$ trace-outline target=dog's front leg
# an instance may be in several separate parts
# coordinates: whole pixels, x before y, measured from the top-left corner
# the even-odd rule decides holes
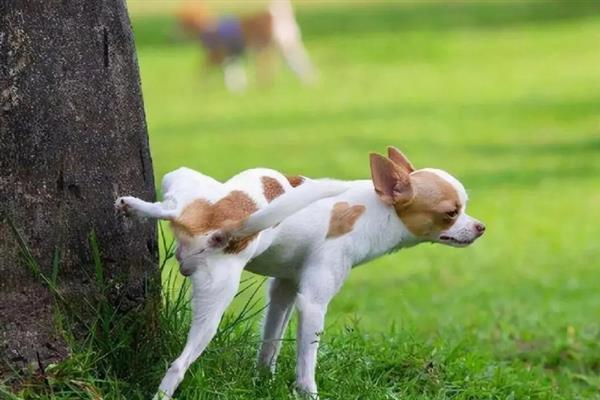
[[[170,399],[190,366],[201,354],[217,332],[218,325],[225,310],[232,300],[239,286],[240,276],[246,261],[238,259],[234,256],[228,257],[222,257],[217,261],[213,260],[205,265],[198,266],[191,278],[192,282],[192,307],[193,311],[192,322],[185,347],[182,353],[171,365],[161,383],[154,399]]]
[[[307,269],[301,282],[296,300],[296,305],[299,312],[297,334],[297,351],[296,384],[297,390],[313,399],[318,399],[317,388],[315,376],[318,346],[324,327],[324,320],[329,302],[338,291],[347,275],[347,269],[340,265],[330,270],[325,269],[321,266]]]
[[[262,344],[258,358],[258,366],[268,370],[272,373],[275,371],[276,360],[281,346],[281,341],[293,309],[297,288],[293,282],[282,279],[275,278],[270,280],[268,292],[268,299],[269,303],[264,322]]]
[[[327,305],[322,302],[317,302],[303,294],[299,294],[297,300],[297,305],[299,316],[297,334],[297,352],[296,385],[297,389],[303,394],[309,395],[312,398],[317,398],[317,387],[315,377],[318,347],[324,326],[324,321]]]

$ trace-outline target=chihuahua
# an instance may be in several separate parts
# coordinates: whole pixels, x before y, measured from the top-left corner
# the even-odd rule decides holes
[[[234,296],[244,269],[269,277],[268,304],[263,326],[262,345],[257,359],[261,368],[274,372],[281,341],[294,306],[298,311],[296,388],[301,392],[317,399],[315,375],[318,348],[328,304],[341,287],[352,268],[380,256],[424,242],[438,243],[456,247],[467,247],[484,233],[485,225],[466,214],[467,194],[462,184],[444,170],[426,168],[415,170],[407,158],[396,148],[388,147],[388,158],[374,153],[370,155],[371,179],[353,181],[315,180],[299,176],[287,177],[273,170],[254,169],[243,172],[224,183],[188,169],[181,169],[166,175],[163,181],[164,201],[159,203],[148,203],[133,197],[117,198],[116,208],[140,216],[169,220],[178,242],[177,256],[182,274],[191,277],[193,318],[187,342],[182,353],[170,366],[159,387],[156,399],[171,397],[193,361],[198,358],[215,334],[222,315]]]

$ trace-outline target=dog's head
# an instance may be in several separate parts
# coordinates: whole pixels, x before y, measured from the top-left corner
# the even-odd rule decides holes
[[[466,214],[467,193],[461,183],[445,171],[430,168],[415,170],[405,156],[397,149],[393,147],[388,147],[388,158],[378,154],[372,153],[370,157],[372,179],[377,194],[383,202],[393,207],[396,213],[408,230],[420,241],[427,241],[440,243],[456,247],[464,247],[471,244],[484,233],[485,227],[481,222]]]

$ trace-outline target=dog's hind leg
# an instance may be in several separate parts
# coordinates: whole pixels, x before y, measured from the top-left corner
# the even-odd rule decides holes
[[[141,217],[170,220],[177,216],[177,211],[175,205],[168,201],[151,203],[147,202],[135,197],[129,196],[119,197],[115,203],[115,208],[120,211],[122,211],[129,215],[133,215]]]
[[[276,278],[270,280],[270,284],[268,292],[269,303],[264,322],[262,344],[258,357],[258,365],[273,372],[275,371],[276,360],[281,346],[281,341],[293,310],[293,306],[296,298],[296,285],[289,281]]]
[[[193,311],[192,322],[185,347],[180,356],[172,363],[162,381],[155,399],[170,399],[179,384],[183,380],[185,373],[191,364],[199,357],[216,333],[221,317],[238,290],[241,273],[247,261],[237,256],[224,256],[220,255],[213,260],[209,261],[204,265],[200,265],[191,277],[192,281],[192,305]]]

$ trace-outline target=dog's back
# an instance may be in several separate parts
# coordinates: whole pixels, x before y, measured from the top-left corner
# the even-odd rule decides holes
[[[224,196],[226,193],[222,183],[213,178],[191,169],[183,167],[168,173],[162,178],[161,187],[164,199],[175,203],[178,208],[184,207],[191,202],[198,199],[203,199],[207,201],[214,201]]]

